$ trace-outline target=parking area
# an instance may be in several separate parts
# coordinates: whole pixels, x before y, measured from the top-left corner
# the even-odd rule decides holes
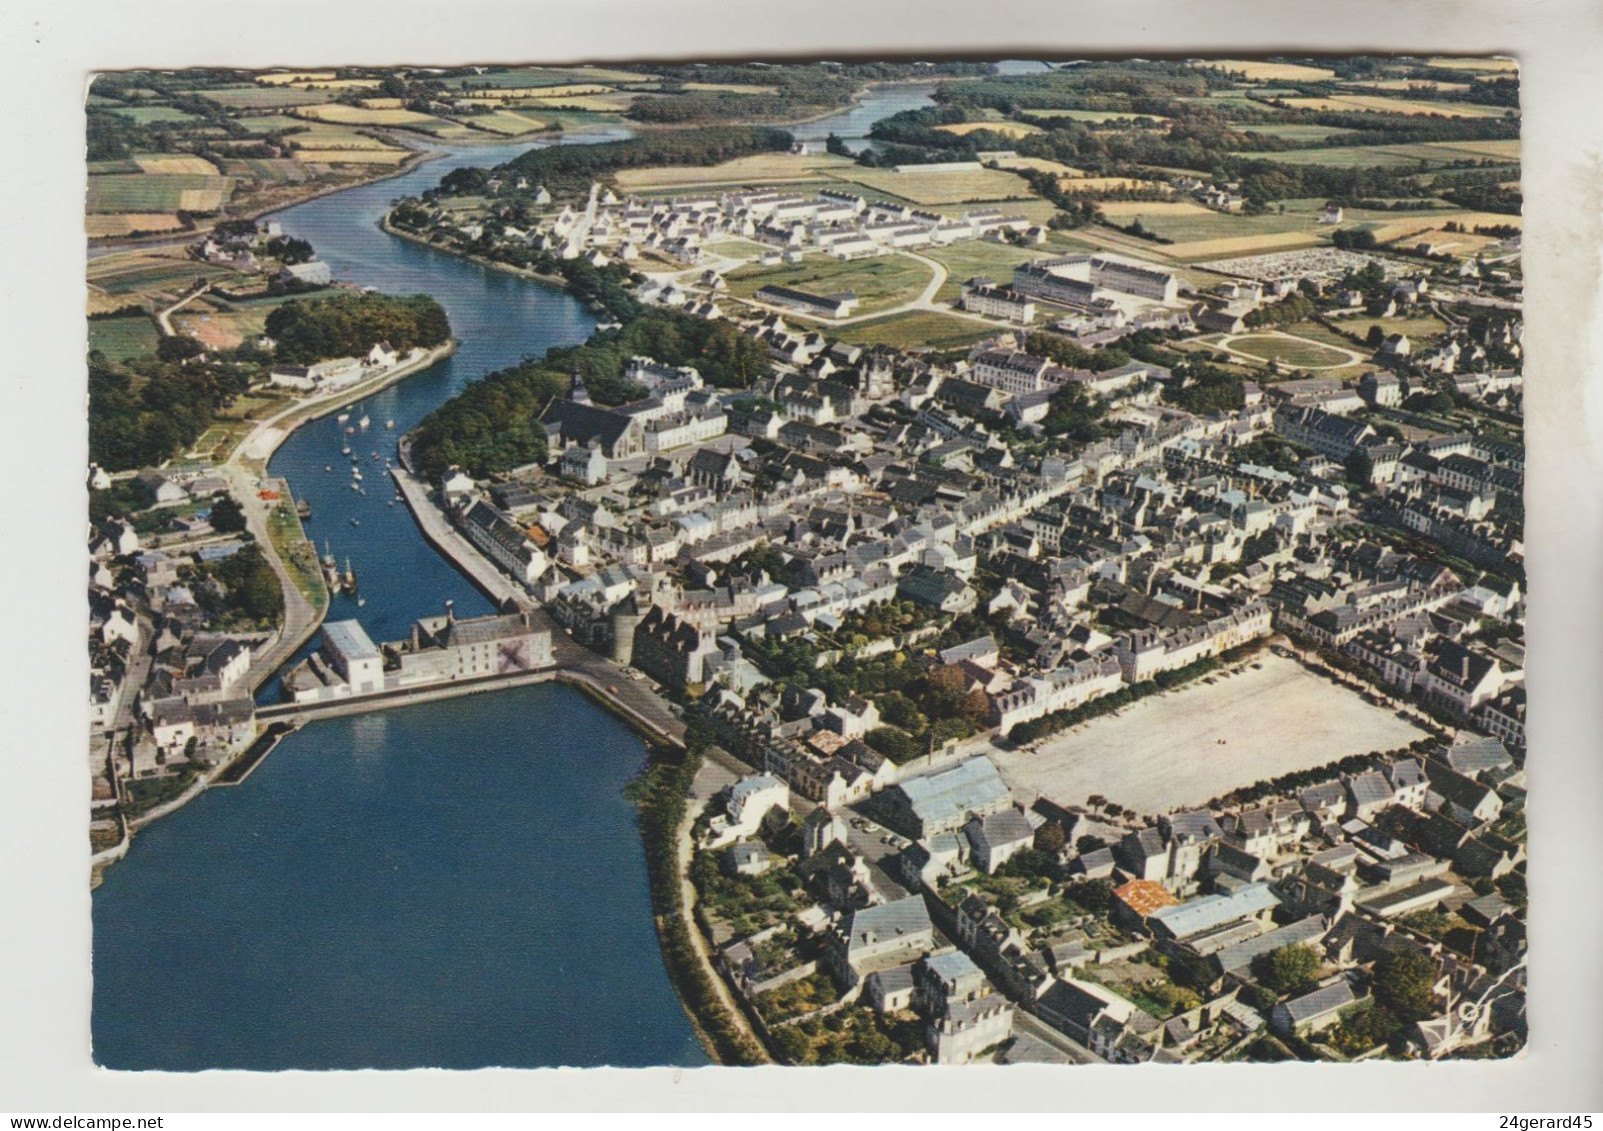
[[[989,754],[1006,782],[1022,802],[1041,794],[1061,804],[1077,804],[1096,794],[1142,813],[1153,814],[1204,803],[1230,790],[1297,770],[1321,766],[1354,754],[1404,747],[1427,733],[1398,714],[1307,670],[1294,659],[1266,651],[1261,659],[1231,674],[1208,677],[1179,690],[1149,697],[1111,716],[1095,719],[1043,742],[1035,750],[991,750]]]

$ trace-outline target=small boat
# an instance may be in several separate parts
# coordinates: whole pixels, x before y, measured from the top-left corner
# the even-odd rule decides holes
[[[297,501],[296,510],[298,517],[303,521],[309,521],[312,517],[313,512],[309,500],[303,498]]]
[[[353,518],[350,521],[354,528],[360,525],[359,519]]]
[[[349,485],[353,491],[361,491],[360,484],[353,482]]]
[[[349,456],[351,454],[351,450],[348,445],[341,448],[342,454]]]
[[[393,419],[386,419],[385,424],[385,429],[394,429],[394,423]]]
[[[348,435],[352,435],[356,432],[356,428],[347,426],[344,432]]]
[[[344,425],[350,418],[349,413],[342,413],[337,416],[337,422]]]
[[[363,478],[359,469],[353,466],[352,475],[354,480],[359,482]]]
[[[359,607],[365,606],[365,597],[358,597],[357,602]]]
[[[359,426],[364,430],[368,428],[370,423],[369,418],[365,413],[358,422]]]
[[[396,503],[397,500],[393,499],[388,501],[387,505],[393,507]]]
[[[332,472],[332,465],[325,465],[325,472]]]

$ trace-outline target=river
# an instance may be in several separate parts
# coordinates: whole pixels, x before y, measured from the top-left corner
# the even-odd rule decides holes
[[[653,928],[645,863],[625,784],[643,765],[643,743],[620,723],[565,686],[546,685],[313,724],[293,734],[239,787],[213,790],[143,831],[93,895],[93,1034],[95,1062],[110,1068],[175,1070],[696,1065],[708,1063],[665,973]],[[275,214],[287,234],[309,240],[339,279],[391,293],[430,293],[445,307],[460,347],[454,355],[353,407],[348,425],[327,417],[297,430],[269,464],[314,510],[307,532],[357,572],[360,598],[335,597],[328,617],[359,619],[374,640],[394,639],[450,599],[462,617],[491,611],[489,602],[423,540],[383,470],[399,436],[472,379],[590,335],[595,319],[566,293],[382,233],[376,224],[393,199],[431,187],[455,166],[498,164],[529,145],[460,148],[397,177],[315,199]],[[876,118],[929,102],[930,88],[886,85],[831,119],[797,129],[799,136],[863,135]],[[345,442],[360,456],[364,494],[351,490]],[[365,413],[369,428],[344,435]]]

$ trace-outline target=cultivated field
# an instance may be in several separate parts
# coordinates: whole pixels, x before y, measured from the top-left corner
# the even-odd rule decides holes
[[[1224,59],[1196,61],[1193,66],[1220,70],[1230,74],[1240,74],[1253,81],[1317,81],[1333,78],[1336,73],[1329,69],[1304,65],[1253,60]]]
[[[88,323],[88,344],[91,351],[99,351],[111,360],[121,361],[131,357],[147,355],[155,351],[159,336],[152,319],[144,314],[123,317],[90,319]]]
[[[614,176],[621,192],[640,192],[710,184],[762,184],[814,179],[824,173],[858,169],[852,159],[833,155],[801,155],[772,153],[743,157],[712,166],[673,166],[619,170]]]
[[[1193,201],[1107,201],[1100,205],[1101,210],[1108,218],[1123,221],[1139,216],[1146,225],[1148,220],[1163,217],[1218,217],[1223,220],[1233,220],[1240,224],[1240,218],[1226,217]]]
[[[124,236],[137,232],[155,232],[181,229],[184,223],[173,213],[128,213],[87,215],[85,225],[86,234],[92,238]]]
[[[1251,255],[1322,245],[1325,237],[1306,231],[1284,231],[1284,232],[1232,238],[1222,238],[1175,244],[1163,249],[1170,257],[1193,261]]]
[[[217,175],[218,171],[212,163],[203,157],[184,154],[172,155],[138,155],[132,159],[141,172],[152,174],[169,174],[211,176]]]
[[[1000,160],[996,163],[1006,169],[1033,170],[1057,174],[1062,177],[1071,177],[1084,176],[1083,171],[1053,160],[1033,157],[1014,157]]]
[[[1050,118],[1063,118],[1097,124],[1114,120],[1135,118],[1148,119],[1160,123],[1170,121],[1167,117],[1159,115],[1137,114],[1130,111],[1072,109],[1030,109],[1025,112],[1031,116]]]
[[[1059,186],[1066,193],[1090,193],[1164,187],[1160,182],[1132,178],[1114,177],[1081,176],[1060,178]]]
[[[198,116],[182,110],[167,106],[132,106],[112,108],[112,112],[141,124],[164,123],[194,123],[200,121]]]
[[[905,255],[888,254],[844,262],[811,257],[797,265],[778,267],[749,266],[730,272],[726,277],[731,294],[748,299],[762,286],[781,285],[821,295],[853,291],[861,302],[853,314],[865,314],[890,308],[916,299],[931,280],[931,269]]]
[[[1062,804],[1083,803],[1092,793],[1147,814],[1200,805],[1233,789],[1294,771],[1322,766],[1353,754],[1400,748],[1425,734],[1411,723],[1310,672],[1295,661],[1265,653],[1260,668],[1247,667],[1238,673],[1145,699],[1115,716],[1095,720],[1045,741],[1034,751],[993,751],[990,755],[1008,784],[1022,800],[1038,793]]]
[[[233,182],[229,178],[213,175],[159,175],[143,174],[114,174],[91,177],[88,184],[87,211],[94,213],[120,213],[163,212],[180,210],[213,211],[221,207],[232,191]]]
[[[303,107],[296,110],[294,115],[320,121],[350,125],[385,125],[402,126],[437,121],[432,116],[408,110],[374,109],[333,103]]]
[[[333,71],[277,71],[258,74],[255,80],[262,84],[272,86],[304,82],[328,82],[336,79],[337,73]]]
[[[1385,96],[1339,95],[1326,98],[1292,97],[1284,100],[1288,106],[1307,109],[1345,111],[1374,111],[1384,113],[1406,115],[1438,115],[1447,117],[1490,118],[1503,118],[1504,110],[1500,107],[1475,104],[1428,101],[1413,101]]]
[[[298,159],[307,163],[330,164],[351,164],[392,166],[401,164],[408,155],[408,151],[395,149],[352,149],[297,150]]]
[[[893,170],[856,167],[852,171],[849,179],[873,189],[919,204],[941,204],[1031,198],[1033,194],[1027,182],[1019,175],[1002,170],[983,169],[976,171],[929,173],[898,173]]]
[[[206,89],[203,96],[225,107],[233,109],[268,109],[316,104],[326,101],[326,97],[317,92],[278,86],[241,86]]]
[[[1441,69],[1449,69],[1492,73],[1500,77],[1517,74],[1518,64],[1516,60],[1501,58],[1475,58],[1433,57],[1426,61],[1430,67]]]
[[[1040,127],[1018,122],[1004,121],[979,121],[936,126],[936,130],[962,136],[982,130],[987,130],[1013,137],[1020,137],[1042,132]]]
[[[741,94],[774,94],[778,93],[779,88],[775,86],[733,83],[704,83],[688,82],[683,84],[683,89],[691,91],[712,92],[723,92]]]
[[[508,136],[513,136],[545,129],[547,123],[514,111],[502,109],[483,114],[467,115],[455,119],[460,124],[477,129]]]
[[[1360,131],[1312,124],[1278,124],[1260,125],[1254,124],[1241,126],[1241,132],[1277,137],[1292,141],[1322,141],[1332,137],[1356,136]],[[1260,155],[1266,159],[1273,159],[1276,155],[1267,153]]]

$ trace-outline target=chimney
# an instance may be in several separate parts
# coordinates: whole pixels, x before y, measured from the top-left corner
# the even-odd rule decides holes
[[[454,611],[454,600],[448,599],[444,602],[446,613],[446,620],[448,624],[455,624]]]

